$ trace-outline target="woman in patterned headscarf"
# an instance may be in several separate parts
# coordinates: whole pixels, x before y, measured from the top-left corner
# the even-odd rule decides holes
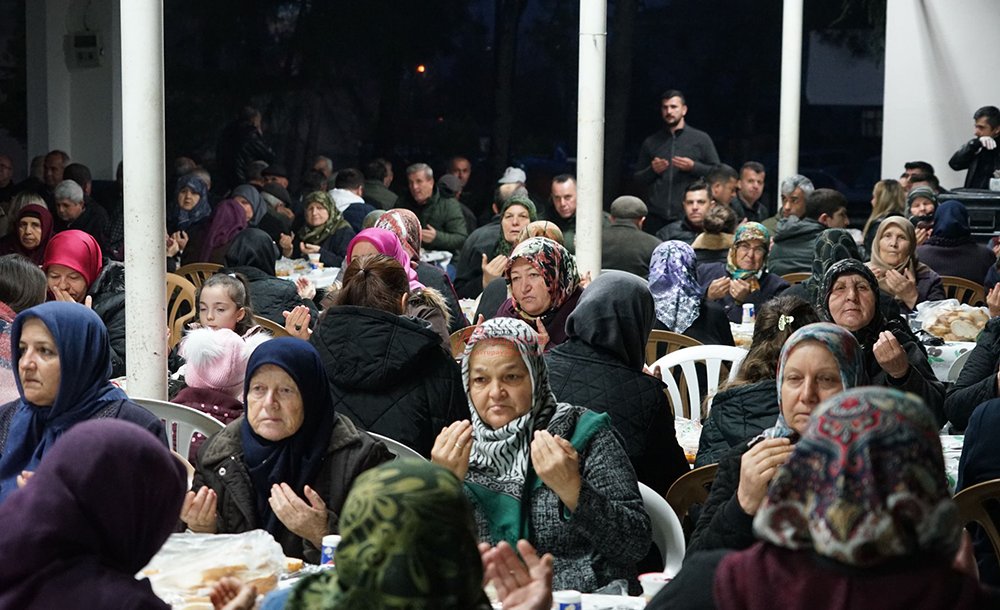
[[[390,231],[395,234],[410,258],[410,264],[416,272],[418,281],[425,286],[437,290],[444,298],[450,315],[447,329],[449,334],[466,327],[469,323],[460,306],[458,294],[447,273],[440,267],[420,260],[421,238],[421,227],[417,217],[410,209],[394,208],[383,213],[375,223],[373,227]]]
[[[540,551],[555,555],[555,589],[595,590],[618,578],[629,579],[632,590],[637,590],[635,563],[646,554],[650,540],[650,523],[643,507],[632,466],[612,429],[609,416],[557,401],[551,391],[538,335],[524,321],[508,318],[494,318],[477,327],[469,340],[462,362],[462,376],[467,389],[471,421],[456,422],[441,431],[431,452],[432,461],[445,466],[465,482],[466,491],[473,502],[480,540],[493,544],[525,538]]]
[[[689,546],[690,551],[721,548],[746,549],[753,541],[751,521],[765,495],[778,466],[785,461],[792,448],[791,442],[805,431],[812,411],[822,400],[863,383],[864,375],[860,358],[860,346],[850,333],[834,324],[818,323],[804,326],[791,335],[782,349],[777,373],[778,415],[776,423],[758,436],[738,445],[723,456],[709,497],[700,516]]]
[[[740,322],[742,318],[742,304],[751,303],[758,307],[786,289],[789,285],[784,279],[767,271],[766,265],[770,244],[770,233],[761,223],[747,222],[737,228],[732,245],[725,263],[711,263],[697,266],[698,281],[706,295],[707,299],[720,302],[725,308],[731,322]]]
[[[697,282],[695,272],[695,253],[691,246],[681,241],[666,241],[655,248],[651,258],[649,277],[649,289],[653,296],[656,315],[654,329],[665,330],[689,336],[705,344],[734,345],[728,318],[721,304],[705,300],[702,289]]]
[[[343,262],[348,245],[356,233],[337,209],[329,194],[324,191],[317,191],[307,195],[303,202],[303,210],[304,223],[297,235],[299,242],[298,248],[303,256],[319,252],[321,261],[327,267],[339,267]]]
[[[511,253],[504,275],[512,296],[505,301],[497,311],[496,317],[516,318],[526,321],[542,333],[547,333],[546,349],[566,341],[565,322],[575,307],[583,290],[574,257],[561,245],[547,238],[539,237],[529,239],[517,245]]]
[[[744,551],[728,554],[705,554],[686,562],[681,574],[650,604],[649,609],[712,606],[720,609],[809,608],[840,609],[954,608],[959,609],[999,607],[998,592],[981,587],[973,571],[965,572],[970,560],[962,541],[962,525],[948,489],[937,426],[919,397],[895,390],[869,387],[844,392],[820,404],[786,464],[778,471],[753,522],[754,533],[761,542]]]

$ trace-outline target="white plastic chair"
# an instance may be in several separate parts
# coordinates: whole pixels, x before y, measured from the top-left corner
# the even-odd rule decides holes
[[[421,460],[427,461],[427,459],[415,450],[391,438],[372,432],[367,432],[370,436],[384,443],[392,454],[399,458],[417,458]]]
[[[668,577],[674,577],[680,569],[686,550],[684,535],[681,523],[675,512],[663,497],[641,482],[638,483],[645,509],[650,518],[652,527],[652,538],[664,559],[664,574]]]
[[[650,368],[655,371],[658,366],[661,378],[667,386],[668,397],[675,414],[698,421],[707,416],[711,401],[719,386],[721,367],[724,362],[729,366],[728,380],[734,379],[743,360],[747,354],[747,350],[737,347],[718,345],[705,345],[683,348],[668,354],[656,361]],[[673,375],[673,369],[678,366],[681,368],[683,380],[687,387],[687,403],[682,398],[681,391],[677,381]],[[703,364],[706,372],[706,389],[701,390],[695,364]],[[703,395],[709,397],[704,412],[695,417],[692,412],[699,413]]]
[[[189,454],[193,434],[197,432],[209,437],[223,429],[226,425],[207,414],[184,405],[154,399],[130,397],[132,401],[142,406],[164,422],[167,437],[170,441],[175,452],[186,458]]]
[[[947,381],[953,383],[957,381],[962,369],[972,352],[971,349],[961,354],[952,364],[947,375]]]

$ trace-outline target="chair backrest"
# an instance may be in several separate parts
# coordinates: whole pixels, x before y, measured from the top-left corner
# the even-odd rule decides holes
[[[982,285],[960,277],[950,276],[941,276],[941,280],[945,293],[946,298],[955,298],[961,303],[977,307],[985,305],[985,290]]]
[[[664,330],[652,330],[647,340],[645,354],[645,363],[652,363],[662,356],[673,352],[684,347],[691,347],[703,345],[700,341],[684,335],[670,331]]]
[[[807,281],[811,276],[811,272],[794,272],[780,276],[790,285],[794,285]]]
[[[196,295],[196,289],[192,283],[180,275],[166,272],[167,308],[167,327],[171,330],[170,343],[171,348],[180,340],[183,330],[183,325],[189,318],[182,320],[184,316],[197,310]]]
[[[686,473],[677,479],[671,486],[666,495],[666,501],[671,507],[682,524],[685,520],[692,505],[697,504],[704,504],[708,497],[710,487],[716,475],[718,468],[718,464],[709,464]]]
[[[291,336],[285,329],[284,327],[271,320],[259,315],[255,315],[254,318],[255,323],[270,333],[274,338],[287,337]]]
[[[993,505],[993,512],[1000,511],[1000,479],[995,479],[977,484],[964,489],[954,496],[954,500],[958,508],[960,521],[964,524],[975,522],[981,527],[989,539],[996,557],[1000,559],[1000,533],[987,507],[988,504]]]
[[[460,329],[450,335],[452,357],[456,359],[462,359],[467,342],[475,328],[475,325],[471,325]]]
[[[671,578],[677,574],[681,567],[686,549],[684,534],[680,520],[665,499],[649,487],[640,482],[639,487],[645,509],[651,520],[652,532],[652,538],[664,559],[664,573]]]
[[[190,263],[176,269],[175,273],[188,279],[196,288],[200,288],[206,279],[222,269],[221,265],[213,263]]]
[[[747,351],[739,347],[716,345],[703,345],[679,349],[655,361],[651,367],[654,371],[658,366],[662,379],[667,387],[667,393],[674,413],[689,419],[700,421],[708,415],[711,398],[718,388],[723,370],[722,366],[724,362],[729,367],[727,379],[731,380],[735,378],[740,364],[747,355]],[[695,364],[704,365],[706,387],[701,389]],[[674,376],[674,367],[680,367],[682,381],[687,385],[687,392],[682,394],[678,381]],[[704,409],[701,408],[702,398],[708,398]]]
[[[390,452],[398,458],[415,458],[426,461],[428,460],[415,450],[407,446],[400,442],[380,434],[368,432],[369,435],[385,444]]]
[[[196,312],[192,311],[179,317],[174,321],[173,325],[169,327],[171,332],[168,347],[172,350],[181,340],[186,326],[194,319]]]
[[[132,401],[142,406],[164,422],[168,438],[171,439],[172,449],[182,456],[188,456],[193,434],[197,432],[209,437],[223,429],[225,425],[209,415],[187,406],[160,400],[144,398],[130,397]]]

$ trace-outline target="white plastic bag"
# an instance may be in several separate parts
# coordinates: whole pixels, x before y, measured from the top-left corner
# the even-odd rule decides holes
[[[172,607],[193,610],[197,608],[213,608],[207,596],[213,585],[223,576],[236,576],[245,583],[255,585],[259,594],[264,594],[276,587],[279,576],[286,571],[286,560],[281,547],[268,532],[259,529],[239,534],[212,534],[174,533],[137,577],[149,579],[155,593]]]
[[[918,304],[916,319],[920,321],[923,330],[946,341],[963,341],[970,342],[975,341],[989,319],[988,309],[959,303],[957,299],[948,299],[940,301],[926,302]]]

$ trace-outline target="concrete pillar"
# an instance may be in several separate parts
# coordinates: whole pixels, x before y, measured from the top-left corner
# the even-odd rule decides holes
[[[126,288],[126,350],[129,394],[157,399],[166,399],[167,354],[165,266],[165,188],[163,180],[165,161],[164,134],[163,10],[161,0],[121,0],[121,83],[122,87],[123,149],[125,158],[124,191],[125,234],[127,269]]]
[[[581,275],[590,272],[595,280],[601,270],[601,254],[604,141],[605,82],[607,14],[607,0],[580,0],[579,64],[578,91],[577,179],[577,200],[575,248],[577,262]]]
[[[780,107],[779,136],[778,173],[775,181],[779,183],[790,175],[798,173],[801,91],[803,23],[803,0],[784,0],[783,7],[781,62]],[[781,202],[779,192],[777,203],[780,209]]]

